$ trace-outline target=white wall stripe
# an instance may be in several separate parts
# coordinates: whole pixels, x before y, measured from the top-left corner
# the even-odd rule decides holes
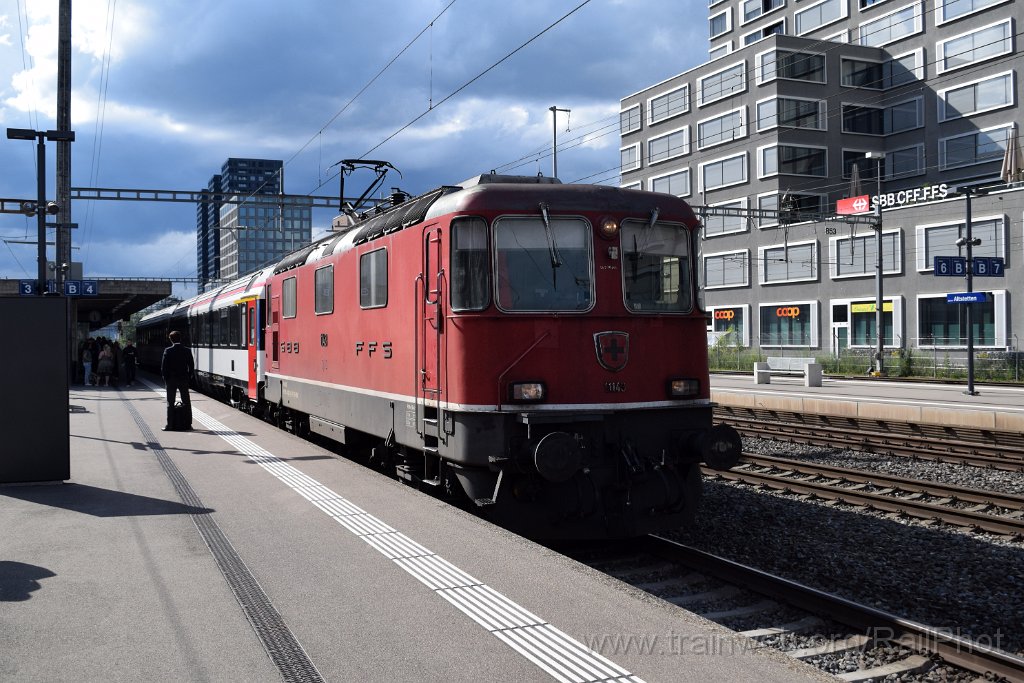
[[[410,575],[558,681],[568,683],[644,683],[640,679],[567,635],[493,589],[365,511],[332,490],[193,406],[193,418],[304,498]],[[148,382],[143,383],[163,397],[164,390]]]

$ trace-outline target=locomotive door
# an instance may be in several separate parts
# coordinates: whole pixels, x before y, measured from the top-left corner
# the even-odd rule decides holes
[[[272,291],[268,284],[267,291],[267,298],[270,302],[270,318],[268,322],[269,352],[270,367],[275,370],[279,370],[279,343],[280,329],[279,331],[281,304],[280,295]]]
[[[257,321],[257,298],[252,298],[246,304],[247,334],[248,384],[248,398],[255,401],[258,397],[257,352],[257,332],[258,328]]]
[[[436,480],[435,459],[429,456],[437,454],[441,437],[440,410],[445,391],[443,372],[443,361],[445,317],[445,275],[442,258],[442,231],[438,225],[425,228],[423,235],[423,266],[417,289],[417,336],[420,340],[418,354],[418,394],[417,398],[418,430],[422,436],[426,457],[424,481]]]

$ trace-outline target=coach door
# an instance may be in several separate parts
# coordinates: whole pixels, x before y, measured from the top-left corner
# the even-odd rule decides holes
[[[258,397],[258,382],[257,365],[258,337],[257,298],[252,298],[246,304],[246,311],[247,329],[246,334],[248,366],[248,398],[255,401]]]
[[[280,294],[272,291],[269,285],[267,289],[270,305],[270,313],[267,330],[268,332],[269,354],[270,367],[275,370],[279,370],[279,351],[280,347],[279,343],[280,329],[279,331],[281,308]]]
[[[429,482],[437,479],[437,460],[436,456],[441,438],[440,407],[444,398],[443,361],[445,322],[445,275],[442,258],[442,232],[439,226],[434,225],[425,229],[423,235],[423,265],[421,274],[417,281],[418,321],[418,394],[417,398],[418,430],[423,438],[426,457],[424,480]]]

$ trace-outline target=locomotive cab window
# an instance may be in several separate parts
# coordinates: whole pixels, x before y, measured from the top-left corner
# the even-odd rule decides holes
[[[388,298],[388,262],[386,249],[380,249],[365,253],[360,256],[360,307],[365,308],[377,308],[386,306]]]
[[[315,314],[328,314],[333,313],[334,299],[334,265],[329,265],[317,269],[315,272]]]
[[[506,311],[529,312],[561,311],[584,312],[592,307],[594,299],[594,287],[592,273],[592,242],[588,223],[580,218],[536,217],[507,217],[496,220],[494,224],[496,299],[499,308]]]
[[[296,277],[291,277],[284,280],[282,284],[282,314],[284,318],[296,318]]]
[[[479,218],[463,218],[453,221],[451,229],[451,308],[456,311],[485,310],[490,302],[490,281],[487,225],[485,221]]]
[[[623,221],[621,233],[623,261],[624,298],[627,309],[634,312],[649,313],[682,313],[691,310],[689,231],[682,226],[659,223],[652,225],[645,221]]]

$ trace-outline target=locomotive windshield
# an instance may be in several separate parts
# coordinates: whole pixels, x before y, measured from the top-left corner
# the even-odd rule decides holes
[[[624,221],[621,230],[621,248],[623,256],[624,299],[628,309],[635,312],[686,312],[692,309],[689,260],[689,233],[683,226],[660,223],[651,224],[639,221]]]
[[[579,218],[538,217],[505,217],[494,222],[494,232],[498,306],[505,311],[585,311],[591,308],[594,297],[591,269],[592,260],[589,225]]]

